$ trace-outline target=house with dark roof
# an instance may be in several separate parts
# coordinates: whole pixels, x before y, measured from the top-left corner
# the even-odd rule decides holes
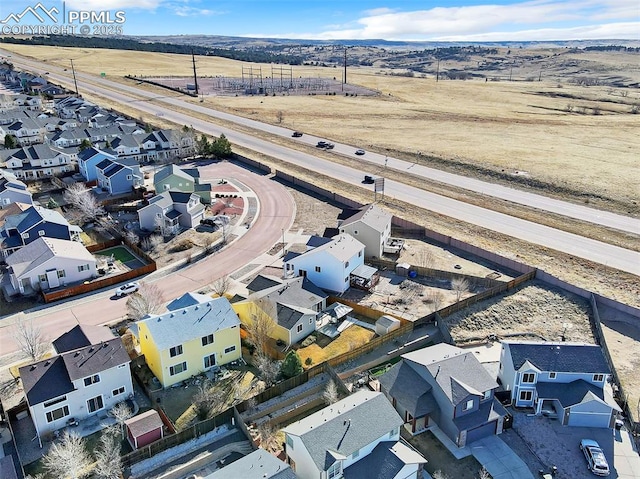
[[[148,205],[138,210],[139,221],[141,229],[151,231],[159,230],[165,236],[176,234],[183,228],[189,229],[199,225],[204,216],[205,208],[197,194],[174,191],[166,191],[151,198]]]
[[[195,193],[200,197],[203,202],[207,204],[211,202],[211,195],[212,185],[208,183],[200,184],[200,175],[197,168],[180,168],[176,165],[172,164],[168,164],[155,173],[153,181],[155,190],[158,194],[167,191],[179,191],[189,193]]]
[[[259,448],[251,453],[220,468],[209,474],[202,477],[202,479],[298,479],[298,477],[289,465],[263,449]]]
[[[5,170],[0,170],[0,209],[4,208],[10,204],[14,203],[33,204],[32,194],[28,189],[25,183],[19,180],[11,173]]]
[[[312,236],[307,243],[307,249],[304,253],[288,252],[283,259],[284,277],[289,278],[296,276],[308,277],[315,285],[325,290],[338,293],[344,293],[350,286],[351,274],[355,269],[364,264],[364,252],[365,246],[351,235],[342,233],[332,238],[325,238],[317,236]]]
[[[351,210],[339,216],[338,221],[338,229],[340,233],[346,233],[351,235],[365,245],[365,256],[381,258],[384,253],[398,253],[402,247],[401,240],[391,238],[391,227],[392,215],[375,204],[369,204],[364,206],[355,212]]]
[[[320,479],[331,478],[360,479],[375,477],[377,479],[400,479],[421,477],[422,466],[428,461],[399,437],[403,421],[382,393],[361,390],[323,409],[287,426],[283,430],[285,437],[285,449],[287,462],[300,479]]]
[[[130,193],[137,188],[143,186],[144,179],[137,161],[125,158],[105,158],[95,166],[97,186],[112,195],[117,195]]]
[[[19,149],[0,150],[0,159],[5,160],[6,169],[15,175],[18,179],[35,180],[60,175],[66,172],[74,171],[75,167],[71,162],[71,156],[62,150],[47,144],[36,144]]]
[[[87,181],[97,181],[97,175],[96,166],[106,160],[116,160],[116,156],[108,153],[96,147],[90,147],[83,150],[78,153],[78,170]]]
[[[402,360],[395,365],[379,378],[381,390],[389,399],[403,419],[406,426],[413,434],[418,433],[436,424],[459,448],[485,436],[502,433],[504,417],[508,414],[494,396],[498,385],[472,353],[448,344],[442,343],[402,355]]]
[[[55,238],[64,240],[79,241],[82,230],[78,227],[70,224],[61,214],[56,211],[32,205],[23,212],[5,217],[3,226],[0,230],[0,251],[5,257],[41,237]]]
[[[84,324],[80,324],[75,326],[70,330],[64,333],[53,341],[52,343],[56,353],[60,354],[89,346],[93,344],[98,344],[113,339],[114,335],[108,327]]]
[[[220,297],[190,305],[158,315],[150,315],[137,322],[137,337],[141,353],[145,355],[147,365],[165,388],[201,373],[241,358],[240,329],[240,321],[226,298]]]
[[[529,342],[503,341],[502,345],[498,377],[504,389],[511,392],[512,403],[517,407],[532,407],[536,414],[543,414],[557,417],[563,425],[609,428],[614,427],[617,414],[620,410],[606,386],[610,376],[610,369],[599,345],[592,344],[561,342]]]
[[[8,125],[0,125],[0,134],[3,137],[8,134],[14,136],[20,146],[28,146],[34,144],[42,143],[46,132],[46,128],[41,121],[37,120],[37,119],[25,117]]]
[[[288,346],[298,343],[316,330],[318,314],[325,308],[328,295],[315,285],[308,278],[302,277],[283,279],[259,275],[246,288],[251,292],[246,299],[232,303],[233,307],[245,327],[250,327],[257,315],[263,316],[274,325],[270,335],[273,339],[282,341]]]
[[[134,393],[129,365],[130,358],[120,338],[112,335],[111,339],[106,339],[94,344],[67,351],[20,368],[19,372],[29,409],[38,437],[64,427],[75,420],[80,421],[92,416],[105,414],[111,408]]]

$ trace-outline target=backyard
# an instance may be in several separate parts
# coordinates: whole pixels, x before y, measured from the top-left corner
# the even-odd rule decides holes
[[[376,335],[373,331],[357,325],[353,325],[344,330],[337,338],[329,342],[321,339],[327,337],[317,332],[320,341],[299,349],[298,348],[297,352],[302,362],[303,366],[307,368],[321,363],[327,360],[357,348],[367,343]]]

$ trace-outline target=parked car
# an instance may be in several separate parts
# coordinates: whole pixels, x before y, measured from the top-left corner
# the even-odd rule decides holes
[[[368,175],[365,175],[363,180],[362,183],[367,184],[372,184],[376,181],[375,180],[372,176]]]
[[[303,135],[303,133],[298,131],[294,131],[292,135],[292,137],[302,137]]]
[[[204,218],[199,222],[203,225],[205,225],[213,227],[217,227],[216,221],[215,218]]]
[[[365,151],[363,149],[359,149],[355,151],[355,155],[356,155],[360,156],[365,155]]]
[[[595,475],[604,476],[608,476],[610,473],[609,467],[605,456],[599,445],[595,440],[587,439],[583,439],[580,443],[580,448],[583,452],[587,461],[589,470]]]
[[[116,297],[120,297],[137,292],[140,288],[140,284],[137,282],[129,282],[120,287],[115,290],[115,295]]]

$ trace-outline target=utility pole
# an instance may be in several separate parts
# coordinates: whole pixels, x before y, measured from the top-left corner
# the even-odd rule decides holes
[[[347,82],[347,49],[345,46],[344,55],[344,84],[348,83]]]
[[[196,66],[194,51],[192,49],[192,59],[193,67],[194,79],[195,93],[197,96],[199,92],[197,79]]]
[[[71,58],[70,63],[71,61],[72,71],[74,82],[76,95],[79,95],[77,83],[75,71],[73,63],[73,61]]]
[[[440,81],[439,80],[439,68],[440,60],[438,55],[437,59],[437,63],[436,78],[436,82]]]
[[[509,79],[510,83],[512,80],[512,74],[513,68],[513,64],[512,63],[510,70],[510,74]]]

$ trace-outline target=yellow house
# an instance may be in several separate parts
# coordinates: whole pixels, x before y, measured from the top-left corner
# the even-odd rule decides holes
[[[213,299],[183,302],[187,306],[176,308],[180,299],[170,303],[175,308],[161,315],[148,316],[137,322],[138,336],[141,351],[144,355],[148,366],[165,388],[217,366],[224,365],[241,357],[240,331],[240,321],[227,299],[222,297]],[[190,298],[195,296],[188,294]]]
[[[327,294],[306,278],[300,277],[289,279],[283,279],[260,275],[247,286],[250,293],[247,299],[232,304],[233,308],[243,325],[249,327],[257,317],[269,318],[273,325],[270,336],[277,340],[281,340],[288,345],[297,343],[316,330],[316,320],[319,312],[323,310],[326,305]]]

